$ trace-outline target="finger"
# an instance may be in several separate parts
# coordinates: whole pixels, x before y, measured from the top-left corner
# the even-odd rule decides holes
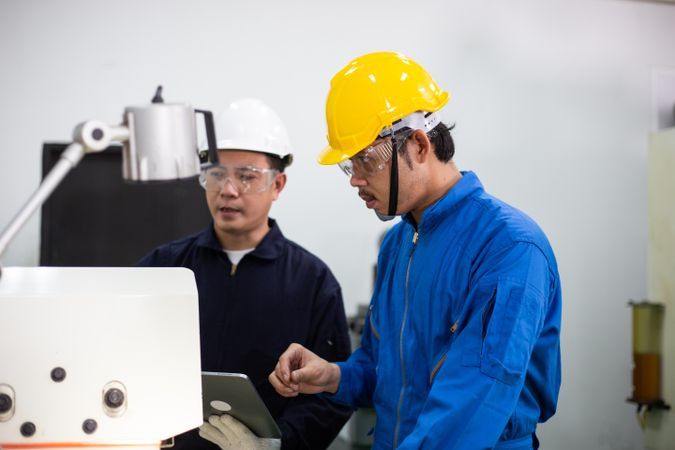
[[[285,397],[294,397],[298,395],[297,389],[293,389],[285,384],[280,380],[275,372],[273,372],[269,375],[268,379],[276,391],[281,395]]]
[[[199,427],[199,436],[221,447],[221,448],[230,445],[230,444],[226,437],[215,427],[209,423],[205,423]]]
[[[216,428],[208,422],[204,422],[199,428],[200,433],[205,432],[203,433],[209,434],[213,434],[214,432],[218,432]]]
[[[315,371],[308,367],[304,367],[293,371],[290,377],[289,384],[296,389],[300,389],[301,384],[313,384],[317,380],[313,380]]]
[[[284,383],[289,379],[290,373],[290,357],[289,352],[291,348],[290,346],[280,357],[275,367],[275,372],[277,373],[277,377]]]
[[[268,380],[275,390],[283,389],[287,388],[281,380],[280,380],[278,375],[276,371],[274,371],[269,374],[268,379]]]
[[[268,378],[270,379],[270,382],[272,382],[272,377],[279,381],[278,382],[283,384],[284,383],[281,366],[280,362],[277,362],[274,369]]]
[[[230,430],[241,439],[242,437],[251,438],[256,436],[245,425],[235,418],[228,414],[223,414],[220,418],[221,423]]]
[[[279,378],[287,384],[289,381],[292,370],[296,369],[301,367],[302,359],[304,348],[299,344],[293,342],[281,356],[278,361],[279,370],[280,374]]]
[[[299,393],[310,394],[314,394],[326,390],[330,383],[331,378],[331,365],[320,361],[316,361],[302,368],[292,372],[291,377],[290,387],[296,389]]]
[[[236,434],[226,425],[226,423],[221,420],[222,416],[214,415],[209,417],[209,423],[215,427],[223,437],[225,441],[231,445],[237,444]]]

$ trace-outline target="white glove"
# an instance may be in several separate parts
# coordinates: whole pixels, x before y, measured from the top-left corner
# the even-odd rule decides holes
[[[203,438],[216,444],[223,450],[278,450],[282,447],[280,439],[272,439],[260,438],[251,432],[248,428],[235,418],[227,414],[220,415],[222,416],[212,415],[199,429],[199,435]]]

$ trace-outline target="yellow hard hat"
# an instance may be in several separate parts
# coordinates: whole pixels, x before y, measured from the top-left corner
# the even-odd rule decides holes
[[[439,110],[448,102],[449,96],[448,92],[441,90],[425,69],[411,59],[399,53],[389,52],[377,52],[360,56],[349,63],[333,77],[326,103],[327,136],[329,144],[320,154],[318,160],[322,164],[335,164],[350,158],[374,141],[382,130],[408,115],[417,111],[435,112]]]

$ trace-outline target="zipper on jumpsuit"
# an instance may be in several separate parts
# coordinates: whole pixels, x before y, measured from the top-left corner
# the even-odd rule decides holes
[[[406,272],[405,289],[405,308],[400,331],[399,344],[399,350],[401,362],[402,383],[399,398],[397,410],[397,421],[394,438],[394,448],[398,447],[398,437],[401,419],[401,408],[405,389],[406,379],[406,375],[405,364],[403,354],[403,333],[407,317],[408,305],[409,307],[408,298],[408,284],[409,274],[413,256],[414,255],[419,235],[417,229],[413,235],[412,243],[414,244],[410,255]]]

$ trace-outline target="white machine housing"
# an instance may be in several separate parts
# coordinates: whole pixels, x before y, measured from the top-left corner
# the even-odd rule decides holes
[[[160,441],[200,425],[202,421],[198,296],[193,272],[183,268],[105,268],[3,267],[0,286],[0,393],[13,398],[12,409],[0,416],[0,448],[104,448],[132,446],[137,450],[159,448]],[[123,393],[123,404],[112,408],[104,401],[105,391],[113,386]],[[26,422],[34,424],[34,435],[26,437],[20,430]],[[52,372],[60,367],[66,374],[62,381],[53,381]]]

